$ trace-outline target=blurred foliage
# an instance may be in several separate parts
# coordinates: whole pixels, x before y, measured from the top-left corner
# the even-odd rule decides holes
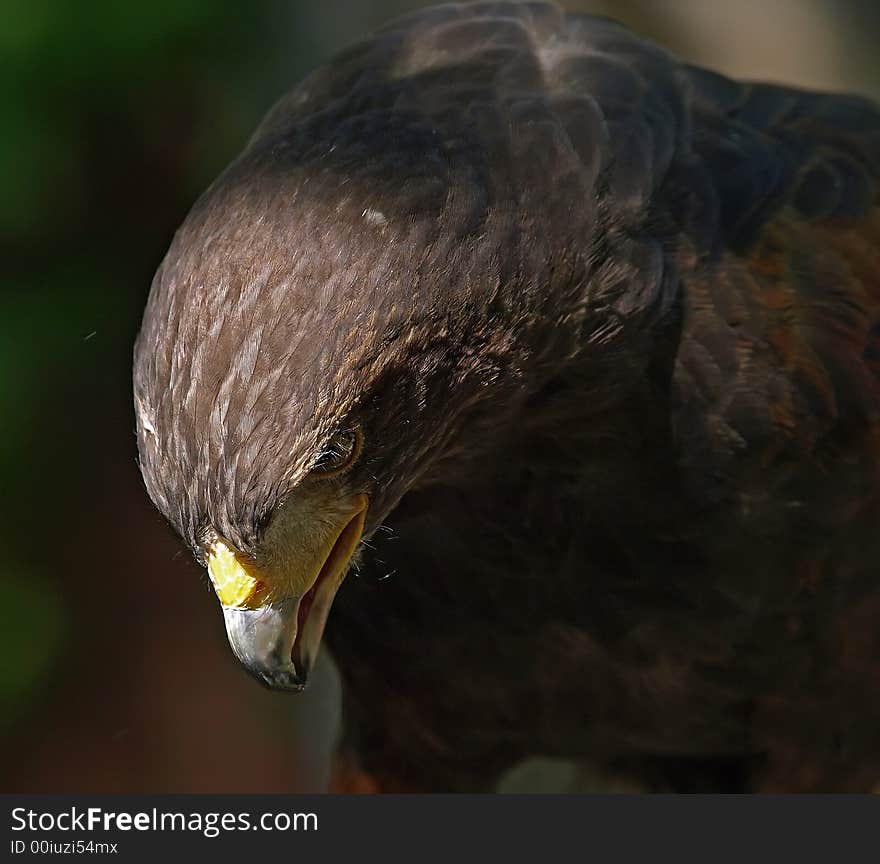
[[[145,498],[136,469],[130,397],[130,351],[153,272],[190,204],[242,145],[266,109],[287,87],[330,53],[390,16],[421,3],[404,0],[263,0],[252,5],[183,0],[120,3],[109,0],[0,0],[0,252],[4,264],[0,284],[0,550],[0,725],[5,739],[0,756],[16,788],[166,789],[298,788],[281,755],[297,727],[310,740],[296,752],[299,767],[317,777],[316,736],[331,734],[324,714],[297,715],[291,701],[262,692],[237,672],[225,646],[214,602]],[[815,12],[816,33],[789,32],[770,47],[785,44],[805,75],[815,73],[817,59],[841,56],[842,81],[878,81],[873,51],[841,51],[840,46],[872,46],[878,13],[867,1],[844,4],[804,0],[795,8]],[[708,61],[725,35],[702,9],[721,5],[685,0],[660,4],[642,0],[572,0],[571,7],[613,15]],[[214,755],[227,735],[249,733],[257,745],[248,765],[221,765]],[[767,4],[749,0],[737,14],[757,32],[786,25],[778,6],[771,22]],[[738,70],[760,74],[755,40],[741,42]]]
[[[16,662],[4,664],[4,673],[0,678],[0,705],[3,713],[0,720],[13,719],[26,703],[23,698],[34,682],[46,676],[59,649],[63,623],[61,607],[50,586],[32,578],[5,573],[0,587],[4,601],[0,606],[0,657],[16,658]],[[22,652],[21,645],[28,645],[30,650]]]

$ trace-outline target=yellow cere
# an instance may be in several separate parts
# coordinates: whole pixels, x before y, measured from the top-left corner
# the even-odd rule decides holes
[[[241,564],[233,551],[221,540],[217,540],[212,547],[208,559],[208,573],[222,605],[229,607],[238,607],[247,605],[261,586],[261,582],[249,574]]]

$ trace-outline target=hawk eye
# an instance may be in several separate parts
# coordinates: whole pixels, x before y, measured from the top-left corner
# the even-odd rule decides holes
[[[362,435],[359,428],[340,430],[333,436],[324,450],[318,458],[313,468],[313,472],[325,476],[331,476],[342,473],[354,463],[360,452],[362,440]]]

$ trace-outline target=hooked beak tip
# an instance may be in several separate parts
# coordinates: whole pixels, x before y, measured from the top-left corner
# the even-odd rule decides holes
[[[253,609],[225,607],[223,611],[229,643],[236,656],[249,674],[261,683],[274,690],[298,692],[305,688],[309,671],[304,664],[296,665],[292,657],[296,631],[298,600],[286,600]]]

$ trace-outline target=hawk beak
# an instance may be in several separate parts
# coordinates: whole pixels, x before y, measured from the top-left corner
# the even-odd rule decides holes
[[[362,535],[368,503],[365,494],[355,497],[353,511],[315,544],[315,548],[298,550],[293,564],[294,574],[275,574],[261,570],[258,564],[243,561],[221,538],[213,545],[208,558],[208,571],[222,605],[228,639],[234,653],[249,673],[270,688],[294,692],[301,691],[306,685],[309,673],[315,661],[331,606]],[[282,586],[301,585],[306,589],[290,593]]]
[[[297,635],[297,615],[300,599],[286,599],[254,609],[224,606],[223,611],[228,639],[233,651],[246,670],[254,677],[270,688],[295,692],[302,690],[307,682],[307,671],[294,663],[292,657]]]

